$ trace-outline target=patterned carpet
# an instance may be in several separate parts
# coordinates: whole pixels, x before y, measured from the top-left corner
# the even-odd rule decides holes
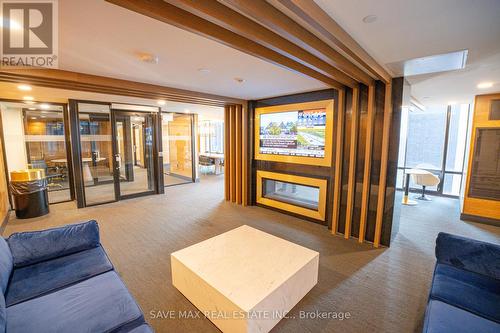
[[[44,217],[28,220],[18,220],[11,218],[4,230],[3,236],[19,231],[42,229],[90,219],[99,220],[103,244],[118,271],[144,311],[147,321],[159,332],[219,332],[206,318],[166,319],[168,311],[173,311],[175,318],[180,310],[195,310],[193,305],[171,285],[170,253],[242,225],[246,224],[320,252],[319,284],[292,310],[291,318],[282,320],[272,332],[420,332],[434,264],[434,241],[439,230],[493,242],[500,243],[500,228],[459,221],[459,201],[454,199],[438,198],[414,207],[402,207],[400,231],[390,248],[374,249],[368,244],[358,244],[356,240],[347,240],[330,234],[325,227],[258,207],[243,208],[223,201],[223,176],[206,176],[201,182],[166,188],[166,194],[146,197],[78,210],[72,202],[51,206],[51,213]],[[314,318],[300,319],[301,311],[337,312],[337,318],[321,319]]]

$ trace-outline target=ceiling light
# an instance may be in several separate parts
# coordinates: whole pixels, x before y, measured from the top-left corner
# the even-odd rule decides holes
[[[32,120],[36,120],[38,118],[36,117],[31,117]]]
[[[158,100],[157,103],[158,105],[162,106],[166,105],[166,101],[164,100]]]
[[[29,108],[27,109],[33,111],[38,109],[32,107],[30,107],[32,108]]]
[[[365,16],[362,20],[363,22],[368,24],[371,23],[375,22],[378,18],[376,15],[367,15],[369,16]]]
[[[138,56],[139,59],[143,62],[151,64],[158,64],[159,62],[159,57],[153,54],[147,53],[139,53]]]
[[[31,91],[32,89],[32,87],[28,85],[24,84],[22,84],[17,87],[17,88],[22,91]]]
[[[24,96],[23,99],[25,101],[34,101],[34,97],[30,96]]]
[[[477,85],[477,88],[481,89],[485,89],[490,88],[493,86],[493,82],[482,82]]]
[[[202,73],[209,73],[211,72],[210,69],[206,68],[199,68],[198,71]]]
[[[235,80],[235,81],[239,83],[243,83],[245,80],[245,79],[237,77],[233,79]]]
[[[50,109],[51,106],[49,104],[43,103],[44,104],[40,104],[40,108],[44,110],[46,110]]]

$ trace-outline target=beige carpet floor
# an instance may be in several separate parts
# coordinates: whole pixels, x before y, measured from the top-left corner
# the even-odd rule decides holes
[[[332,235],[322,226],[258,207],[243,208],[223,201],[223,176],[202,178],[201,183],[189,184],[167,188],[165,195],[156,195],[77,210],[72,202],[51,206],[51,213],[44,217],[27,220],[10,219],[2,235],[7,236],[14,232],[47,228],[95,218],[100,224],[102,242],[116,268],[145,313],[146,320],[159,332],[218,332],[208,319],[172,319],[158,318],[169,311],[196,310],[192,304],[171,285],[170,253],[242,225],[246,224],[320,252],[319,283],[311,291],[289,314],[298,318],[282,320],[272,332],[415,332],[420,331],[434,264],[434,240],[440,230],[493,242],[500,243],[500,228],[473,223],[466,223],[459,220],[458,200],[438,198],[415,207],[403,207],[400,232],[390,248],[374,249],[368,244],[358,244],[356,240],[345,240],[341,237]],[[299,311],[349,312],[350,319],[299,319]]]

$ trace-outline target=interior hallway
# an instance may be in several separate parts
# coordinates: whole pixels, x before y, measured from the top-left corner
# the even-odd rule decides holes
[[[500,228],[496,227],[459,221],[458,200],[439,198],[415,207],[404,207],[399,233],[390,248],[374,249],[368,244],[359,244],[354,240],[345,240],[339,236],[334,236],[323,226],[257,207],[243,208],[223,201],[223,175],[203,177],[201,182],[166,188],[166,194],[145,197],[77,210],[72,202],[51,206],[51,213],[44,217],[27,220],[10,219],[2,235],[7,236],[13,232],[48,228],[95,218],[100,224],[102,242],[117,270],[144,311],[146,319],[157,332],[219,332],[208,319],[152,319],[151,312],[157,317],[158,311],[196,310],[194,306],[171,285],[170,253],[245,224],[249,225],[320,252],[319,284],[292,310],[291,318],[281,321],[272,332],[420,332],[434,264],[434,242],[438,231],[446,231],[482,240],[500,242]],[[352,318],[341,321],[332,319],[298,319],[300,311],[326,311],[349,312]]]

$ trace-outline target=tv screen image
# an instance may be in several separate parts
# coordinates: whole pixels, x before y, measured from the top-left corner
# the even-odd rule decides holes
[[[279,112],[262,114],[260,117],[260,139],[259,152],[262,154],[269,154],[291,156],[296,156],[322,158],[325,156],[325,138],[326,116],[326,109],[322,108],[318,109],[313,109]]]

